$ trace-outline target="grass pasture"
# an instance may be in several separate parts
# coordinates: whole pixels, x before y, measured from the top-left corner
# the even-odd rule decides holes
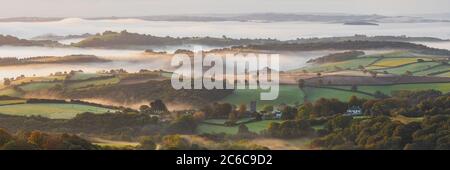
[[[69,80],[85,80],[98,77],[107,76],[109,76],[105,74],[89,73],[82,73],[78,72],[76,73],[75,74],[71,76]]]
[[[46,82],[55,81],[53,80],[61,81],[65,79],[65,76],[63,75],[59,76],[52,76],[34,77],[28,77],[20,78],[11,82],[13,83],[11,84],[15,85],[19,85],[23,83],[38,82]]]
[[[371,96],[370,96],[355,92],[352,92],[340,90],[331,89],[321,88],[305,87],[307,88],[304,88],[307,94],[307,97],[308,101],[315,101],[321,98],[335,98],[341,101],[345,102],[349,100],[352,96],[356,96],[360,98],[367,98],[369,99],[373,97]]]
[[[446,71],[450,71],[450,65],[440,65],[435,67],[434,67],[430,69],[422,71],[415,73],[415,75],[422,76],[426,76],[430,74],[442,72]]]
[[[201,123],[198,127],[197,129],[197,133],[201,134],[206,133],[212,134],[213,133],[218,133],[233,134],[237,134],[238,130],[238,126],[234,126],[230,127],[225,126],[213,125]],[[275,122],[282,122],[279,120],[261,120],[263,121],[259,121],[247,123],[245,124],[249,129],[251,131],[256,133],[260,133],[263,130],[267,129],[270,123]]]
[[[312,65],[305,68],[304,69],[311,72],[322,72],[339,71],[335,68],[338,67],[342,69],[355,69],[359,67],[360,66],[366,66],[377,60],[377,58],[373,57],[362,57],[360,58],[349,60],[339,62],[327,63],[317,65],[317,64]],[[303,70],[303,67],[302,69],[299,70]]]
[[[3,88],[5,89],[1,89],[0,92],[0,96],[8,96],[15,97],[19,97],[23,94],[20,92],[19,92],[16,90],[12,88]]]
[[[385,94],[390,95],[392,91],[405,90],[409,90],[414,91],[431,89],[438,90],[444,93],[450,92],[450,83],[424,83],[422,84],[400,84],[396,85],[376,86],[358,86],[358,90],[370,93],[374,93],[377,91],[379,91]]]
[[[414,63],[418,62],[418,59],[422,59],[426,61],[431,61],[431,59],[427,58],[420,58],[412,57],[404,58],[398,57],[400,58],[385,58],[371,65],[373,66],[390,67],[397,67],[402,65]]]
[[[26,103],[26,100],[22,100],[18,99],[19,100],[0,100],[0,106],[5,105],[18,104],[22,104]]]
[[[399,75],[403,74],[407,71],[413,72],[418,72],[423,71],[434,66],[436,66],[440,64],[436,62],[418,62],[420,63],[416,63],[408,65],[407,65],[400,67],[393,68],[389,68],[381,70],[379,71],[386,71],[391,74],[395,74]]]
[[[33,91],[44,90],[49,89],[61,83],[45,82],[37,82],[35,83],[31,83],[19,86],[21,89],[27,92]]]
[[[435,75],[435,76],[444,77],[450,77],[450,70],[447,72],[443,73]]]
[[[225,124],[226,121],[227,123],[228,119],[206,119],[208,120],[204,120],[203,122],[215,124]],[[237,121],[236,122],[237,124],[244,123],[255,119],[253,118],[249,117],[251,118],[244,118],[240,119]]]
[[[102,86],[116,84],[120,82],[120,79],[115,77],[114,78],[110,78],[97,80],[91,80],[79,82],[71,83],[68,84],[67,87],[72,90],[75,90],[88,87]]]
[[[99,114],[108,112],[113,112],[114,110],[104,108],[85,105],[75,104],[63,104],[44,103],[40,104],[24,104],[8,105],[0,106],[0,113],[9,115],[28,116],[41,116],[53,119],[70,119],[81,113],[88,112]]]
[[[257,108],[260,109],[266,105],[275,105],[284,103],[285,104],[289,104],[302,103],[304,98],[304,95],[302,91],[295,85],[280,85],[279,94],[277,99],[276,100],[264,101],[260,100],[260,94],[268,91],[264,91],[260,89],[256,90],[246,89],[239,89],[234,91],[234,94],[228,96],[224,99],[222,101],[224,102],[228,102],[237,105],[250,103],[252,101],[257,101]]]

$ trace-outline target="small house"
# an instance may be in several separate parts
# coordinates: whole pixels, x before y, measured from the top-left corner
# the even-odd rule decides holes
[[[352,116],[357,116],[362,115],[362,109],[358,106],[352,106],[348,108],[345,115]]]
[[[280,111],[274,111],[272,112],[273,114],[275,119],[281,119],[282,115],[282,112]]]

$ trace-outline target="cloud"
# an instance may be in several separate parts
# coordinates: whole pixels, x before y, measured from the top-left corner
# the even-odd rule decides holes
[[[361,13],[370,14],[374,13],[391,15],[413,13],[449,13],[450,0],[347,0],[125,0],[32,0],[0,0],[0,17],[25,16],[57,16],[82,17],[105,16],[126,16],[172,14],[201,13],[233,13],[266,12],[319,12],[323,13],[327,12],[332,13]]]

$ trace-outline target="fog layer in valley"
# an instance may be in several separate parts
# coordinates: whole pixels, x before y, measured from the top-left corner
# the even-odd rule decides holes
[[[380,35],[391,35],[424,36],[448,39],[450,38],[450,22],[418,23],[382,23],[378,26],[356,25],[344,25],[341,23],[299,22],[237,22],[233,21],[223,22],[181,22],[159,21],[147,21],[136,19],[98,20],[87,20],[76,18],[69,18],[61,21],[49,22],[6,22],[0,23],[0,33],[28,39],[37,36],[48,34],[62,35],[92,33],[93,34],[107,30],[116,31],[127,30],[130,32],[143,33],[158,36],[188,37],[197,36],[205,36],[220,37],[223,35],[233,38],[275,38],[281,40],[287,40],[299,38],[323,37],[342,36],[350,36],[356,34],[363,34],[371,36]],[[73,43],[78,40],[72,40]]]

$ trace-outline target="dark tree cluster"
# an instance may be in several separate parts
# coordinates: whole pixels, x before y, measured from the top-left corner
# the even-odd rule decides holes
[[[272,122],[264,133],[266,135],[271,136],[269,137],[284,138],[292,138],[305,137],[310,135],[314,133],[314,131],[311,126],[308,120],[289,120],[281,123]]]
[[[50,134],[37,131],[29,132],[22,132],[14,136],[2,129],[0,129],[0,149],[7,150],[94,150],[101,149],[88,141],[79,137],[75,135],[63,134]]]
[[[428,116],[421,122],[413,122],[405,124],[400,122],[391,120],[391,118],[384,116],[380,116],[372,119],[360,120],[351,120],[351,116],[350,118],[337,117],[329,121],[329,129],[331,132],[327,135],[313,141],[311,145],[316,148],[331,149],[378,149],[397,150],[404,149],[425,150],[442,149],[446,150],[450,149],[450,131],[449,127],[450,119],[448,116],[440,115],[435,116]]]

